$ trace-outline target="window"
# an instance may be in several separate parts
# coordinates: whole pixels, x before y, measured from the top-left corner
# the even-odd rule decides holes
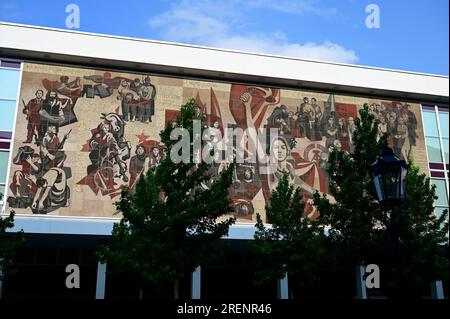
[[[20,75],[20,63],[16,62],[0,60],[0,193],[4,194],[7,187],[6,182],[8,172],[10,151],[15,114],[16,114],[16,107],[17,101],[16,101]],[[4,202],[4,197],[0,201],[0,211],[2,210]]]
[[[436,186],[436,194],[439,198],[435,202],[435,212],[437,216],[441,215],[443,211],[449,207],[449,121],[449,110],[448,106],[443,107],[435,105],[422,105],[422,113],[428,159],[432,183]]]

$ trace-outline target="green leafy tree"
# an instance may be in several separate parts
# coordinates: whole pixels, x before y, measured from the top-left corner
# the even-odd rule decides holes
[[[373,262],[382,266],[381,272],[390,279],[390,284],[395,281],[392,269],[396,267],[409,279],[422,283],[438,278],[446,278],[448,274],[448,260],[444,257],[447,243],[448,225],[446,221],[446,211],[438,220],[433,213],[433,202],[436,198],[434,186],[430,186],[430,179],[423,174],[409,161],[410,167],[407,177],[406,199],[402,206],[394,205],[382,205],[377,201],[370,172],[370,166],[376,159],[387,140],[388,134],[379,140],[377,139],[378,123],[365,104],[359,112],[361,118],[355,119],[355,130],[353,134],[354,149],[351,153],[335,148],[330,152],[328,161],[329,189],[334,201],[325,195],[321,197],[318,192],[314,196],[314,203],[320,211],[320,219],[323,224],[330,226],[330,239],[338,253],[341,266],[346,267]],[[401,244],[398,249],[394,249],[398,242],[393,234],[399,234]]]
[[[14,234],[8,233],[7,235],[6,230],[14,227],[14,221],[15,211],[10,211],[9,216],[3,217],[0,216],[0,282],[3,278],[3,275],[6,274],[12,263],[16,251],[24,241],[24,235],[23,230],[19,231]],[[0,199],[4,196],[0,193]]]
[[[257,283],[262,283],[282,278],[288,273],[289,283],[301,289],[311,286],[320,279],[318,275],[320,266],[324,262],[326,237],[322,226],[304,215],[304,203],[299,189],[289,184],[289,174],[284,173],[277,186],[272,192],[270,204],[266,206],[266,215],[270,225],[264,224],[260,214],[257,214],[256,232],[254,236],[255,240],[252,246],[257,257],[258,269],[256,274],[258,279]]]
[[[401,241],[401,252],[400,261],[402,269],[403,283],[404,287],[402,293],[406,296],[419,296],[424,293],[423,289],[429,287],[429,283],[436,280],[441,280],[448,279],[449,266],[448,251],[448,211],[446,210],[439,216],[435,216],[433,204],[437,197],[435,191],[435,185],[431,184],[430,178],[420,172],[418,168],[411,163],[407,176],[407,184],[406,199],[404,204],[400,208],[396,207],[393,214],[391,210],[392,217],[400,219],[399,234]],[[387,242],[392,245],[392,242]]]
[[[197,266],[209,262],[218,252],[214,245],[217,241],[228,233],[229,227],[235,222],[234,218],[225,218],[231,211],[228,190],[232,182],[233,165],[226,166],[216,179],[210,173],[214,167],[204,162],[194,163],[194,157],[198,155],[192,147],[197,143],[201,143],[201,137],[206,126],[200,125],[201,133],[194,131],[195,120],[202,122],[205,118],[197,114],[194,99],[182,106],[175,125],[171,123],[160,133],[161,141],[168,154],[155,169],[149,169],[145,175],[141,175],[134,193],[124,189],[116,208],[124,215],[120,222],[115,224],[112,232],[114,245],[109,247],[103,247],[98,254],[101,260],[109,261],[117,270],[130,270],[140,275],[141,281],[147,285],[158,288],[171,283],[174,284],[174,297],[178,298],[178,280],[191,273]],[[176,154],[180,155],[182,150],[177,147],[182,140],[175,133],[175,140],[172,133],[175,128],[182,128],[188,133],[190,150],[187,160],[176,163],[170,159]]]
[[[369,253],[373,251],[378,246],[380,235],[382,231],[379,224],[383,217],[383,213],[374,197],[372,182],[369,170],[371,165],[380,153],[383,143],[377,140],[378,130],[378,125],[373,115],[369,113],[368,106],[364,105],[360,112],[360,118],[355,119],[355,130],[353,134],[353,152],[351,153],[335,148],[329,153],[327,168],[329,179],[329,191],[334,200],[325,195],[321,197],[317,191],[314,195],[314,203],[320,212],[320,219],[323,224],[330,226],[329,235],[333,244],[337,247],[342,260],[347,262],[351,265],[363,264],[371,257]]]

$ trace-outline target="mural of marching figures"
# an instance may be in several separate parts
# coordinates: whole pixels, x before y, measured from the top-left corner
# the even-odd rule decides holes
[[[151,167],[157,166],[167,155],[159,140],[159,133],[166,124],[175,120],[180,106],[191,98],[195,98],[198,115],[204,115],[211,134],[208,144],[222,155],[230,142],[224,138],[229,130],[243,130],[254,129],[260,136],[253,142],[273,158],[271,170],[244,142],[242,161],[237,164],[230,193],[235,216],[241,221],[254,222],[257,211],[264,216],[264,207],[283,172],[288,172],[292,183],[301,188],[306,204],[305,213],[313,219],[318,213],[311,204],[313,192],[328,193],[328,179],[325,168],[329,152],[333,146],[352,152],[352,137],[359,108],[367,102],[371,111],[380,120],[379,137],[387,132],[396,153],[403,158],[409,157],[427,173],[426,153],[419,105],[402,101],[383,100],[278,88],[202,81],[145,74],[134,74],[24,63],[20,98],[21,104],[18,109],[7,197],[8,206],[20,214],[42,214],[70,216],[118,217],[114,204],[124,186],[134,190],[139,176]],[[211,168],[211,175],[218,175],[224,166],[224,160],[217,159]],[[276,139],[260,135],[271,130],[277,132]],[[231,141],[234,148],[240,142]]]

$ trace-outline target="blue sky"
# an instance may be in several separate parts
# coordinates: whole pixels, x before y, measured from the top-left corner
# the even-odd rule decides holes
[[[127,1],[85,0],[53,1],[46,0],[32,1],[0,0],[0,21],[64,28],[67,15],[65,9],[68,4],[77,4],[80,9],[80,26],[78,30],[99,33],[168,41],[289,56],[421,72],[449,75],[449,0],[334,0],[254,0],[240,1],[236,0],[214,1],[210,0],[148,1]],[[380,28],[367,28],[365,22],[367,15],[365,8],[372,3],[378,5],[380,12]]]

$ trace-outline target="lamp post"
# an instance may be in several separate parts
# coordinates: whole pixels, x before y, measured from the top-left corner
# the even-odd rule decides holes
[[[396,276],[398,297],[403,299],[403,292],[401,256],[401,248],[400,231],[402,224],[402,210],[401,206],[405,199],[406,191],[406,178],[408,170],[408,165],[404,160],[400,160],[394,153],[392,149],[385,145],[377,159],[371,166],[371,173],[377,198],[381,205],[393,208],[398,205],[398,217],[391,213],[389,224],[389,231],[393,245],[393,249],[396,271]]]

